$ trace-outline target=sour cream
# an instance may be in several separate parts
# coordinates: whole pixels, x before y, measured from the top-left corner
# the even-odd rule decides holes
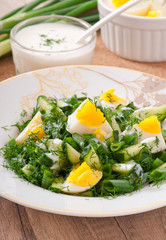
[[[95,39],[91,36],[87,38],[85,42],[81,43],[75,43],[78,38],[82,35],[85,30],[86,29],[77,25],[65,23],[61,21],[62,22],[52,22],[36,24],[27,26],[16,32],[15,36],[11,38],[13,58],[16,68],[17,73],[21,73],[42,68],[58,66],[63,65],[78,65],[91,64],[92,62],[93,54],[95,46]]]

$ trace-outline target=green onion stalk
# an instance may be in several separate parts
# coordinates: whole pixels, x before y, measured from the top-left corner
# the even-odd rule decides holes
[[[119,179],[117,180],[115,179],[111,180],[104,180],[102,184],[102,189],[103,193],[107,193],[105,194],[112,193],[116,193],[114,192],[123,193],[129,193],[133,191],[134,190],[134,186],[130,184],[131,183],[127,180]]]
[[[53,0],[48,2],[47,0],[34,0],[34,1],[19,8],[14,10],[0,18],[0,57],[2,57],[7,54],[11,52],[11,47],[10,40],[9,38],[11,29],[18,23],[29,18],[44,15],[62,15],[74,17],[78,17],[92,24],[99,20],[99,15],[97,11],[96,10],[97,4],[97,0]],[[80,17],[81,13],[87,15],[84,17]],[[93,14],[88,12],[92,10],[94,10]]]
[[[11,51],[11,48],[10,39],[6,39],[0,42],[0,56],[3,56],[7,54]]]

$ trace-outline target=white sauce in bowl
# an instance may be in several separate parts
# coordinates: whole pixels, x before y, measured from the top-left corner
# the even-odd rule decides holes
[[[75,42],[79,37],[85,30],[77,26],[72,25],[63,23],[42,23],[36,25],[28,26],[22,29],[16,34],[15,39],[18,42],[23,46],[29,48],[33,50],[44,51],[54,51],[58,52],[63,51],[75,49],[83,45],[84,44],[76,44]]]
[[[21,73],[38,69],[49,67],[69,65],[78,65],[91,64],[92,62],[93,54],[95,46],[95,38],[92,42],[92,36],[86,39],[85,43],[77,44],[75,42],[85,30],[83,27],[78,26],[71,24],[60,22],[53,22],[49,23],[41,23],[27,26],[18,31],[15,35],[15,41],[11,40],[12,46],[13,58],[16,68],[17,73]]]

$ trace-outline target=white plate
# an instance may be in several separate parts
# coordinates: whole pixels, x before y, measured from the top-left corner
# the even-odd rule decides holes
[[[111,88],[115,88],[118,95],[129,100],[134,100],[138,106],[145,104],[162,104],[166,102],[166,81],[157,77],[143,73],[131,70],[111,67],[97,66],[72,66],[70,67],[59,67],[35,71],[14,77],[0,83],[0,126],[9,126],[17,122],[20,118],[20,112],[24,109],[30,113],[35,105],[37,96],[42,94],[55,96],[59,97],[63,95],[68,97],[83,92],[87,92],[90,97],[98,95],[102,92]],[[166,205],[166,183],[163,183],[159,188],[155,186],[147,186],[141,190],[125,196],[118,197],[114,199],[95,198],[79,197],[53,193],[19,179],[12,171],[0,166],[0,192],[1,196],[19,204],[36,209],[48,212],[67,215],[94,217],[102,217],[126,215],[144,212],[161,207]],[[0,128],[0,148],[9,140],[9,136],[14,137],[18,134],[15,128],[8,132]],[[0,157],[0,164],[4,163],[2,157]]]

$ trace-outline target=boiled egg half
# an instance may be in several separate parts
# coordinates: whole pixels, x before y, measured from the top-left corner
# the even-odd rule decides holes
[[[78,193],[83,192],[91,188],[99,182],[102,177],[102,172],[97,170],[92,169],[88,166],[86,162],[83,162],[82,164],[74,168],[69,175],[65,181],[62,185],[62,190],[60,191],[67,193]]]
[[[95,134],[101,138],[102,138],[106,136],[112,132],[112,128],[111,127],[104,116],[104,114],[99,110],[101,109],[96,108],[95,104],[94,104],[88,99],[86,99],[75,111],[75,112],[71,114],[68,118],[67,127],[67,131],[71,133],[71,134],[75,133],[82,134],[90,134],[88,133]]]
[[[114,107],[114,108],[118,106],[120,104],[124,103],[126,100],[122,98],[121,98],[114,94],[115,89],[110,89],[106,91],[102,94],[101,95],[99,98],[99,99],[101,103],[103,108],[106,107]]]
[[[147,140],[147,144],[153,137],[153,140],[156,139],[158,140],[157,146],[158,152],[163,150],[166,149],[166,144],[162,135],[161,130],[160,123],[157,118],[156,116],[151,116],[147,118],[146,118],[138,124],[135,124],[133,127],[133,128],[138,134],[139,138],[139,142],[144,143],[146,143],[146,139],[148,139],[150,140]],[[156,150],[155,151],[156,153]]]
[[[42,123],[41,115],[40,111],[36,113],[36,114],[29,123],[24,130],[20,133],[16,139],[16,141],[18,144],[22,144],[27,139],[30,134],[34,134],[40,139],[41,139],[46,135],[43,128]]]

